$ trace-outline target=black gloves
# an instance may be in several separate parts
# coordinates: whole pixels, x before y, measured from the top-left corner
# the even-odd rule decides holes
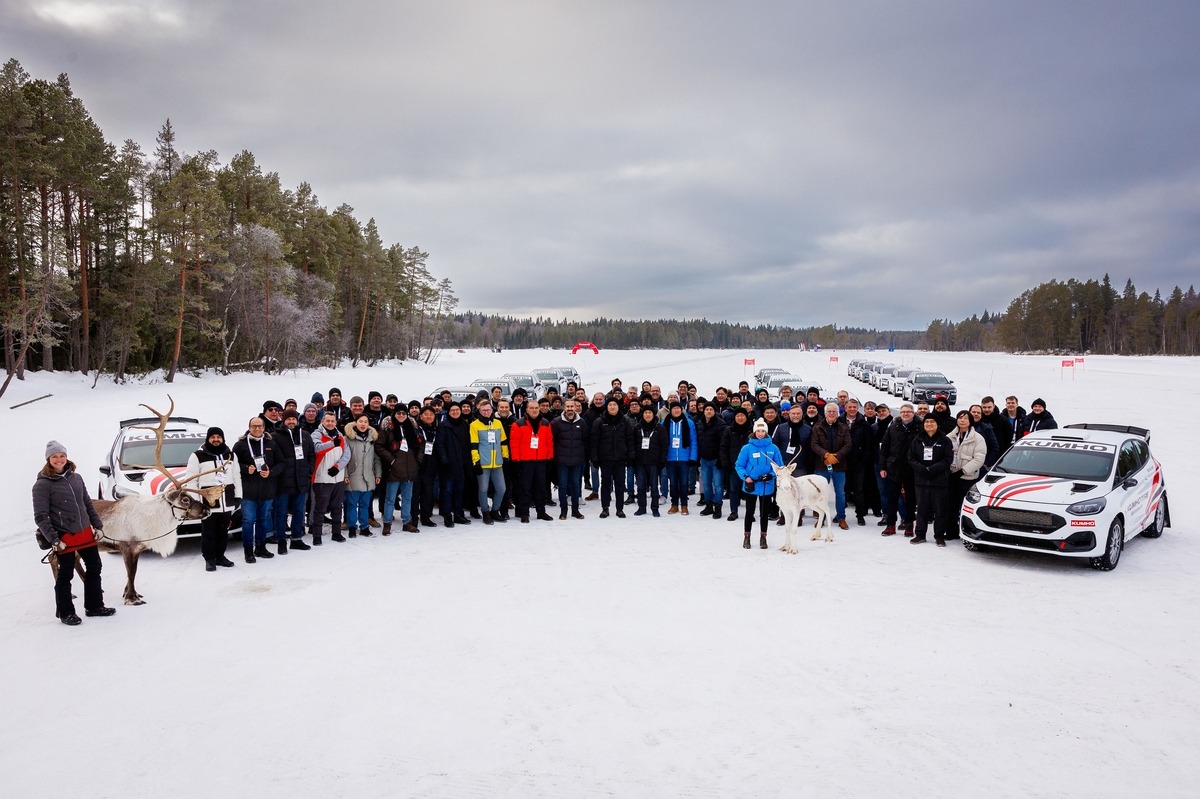
[[[327,470],[327,474],[332,477],[336,477],[340,471],[339,467],[336,463]]]

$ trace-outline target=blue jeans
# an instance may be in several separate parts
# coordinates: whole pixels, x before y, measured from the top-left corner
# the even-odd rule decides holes
[[[583,475],[584,465],[575,465],[571,466],[560,464],[558,466],[559,501],[560,511],[565,514],[568,509],[568,498],[570,502],[571,510],[578,511],[581,495],[581,483]]]
[[[271,530],[272,520],[272,509],[273,499],[257,500],[243,499],[242,504],[243,521],[242,526],[242,535],[243,545],[252,547],[264,545],[267,536]]]
[[[846,501],[845,490],[846,476],[844,472],[834,471],[827,469],[817,472],[833,484],[836,496],[836,512],[834,520],[836,522],[845,519],[846,509]]]
[[[395,509],[395,500],[398,493],[401,498],[401,504],[402,524],[406,525],[412,521],[412,481],[407,481],[386,482],[384,504],[382,515],[382,521],[387,524],[393,523]]]
[[[370,506],[373,495],[372,489],[365,491],[345,491],[346,527],[351,530],[369,527]]]
[[[484,468],[482,474],[477,475],[477,479],[479,499],[479,507],[481,512],[498,511],[502,503],[506,490],[503,468],[496,468]],[[488,494],[489,484],[494,488],[491,505],[489,505]]]
[[[308,491],[296,494],[278,496],[273,501],[273,508],[274,524],[273,531],[276,536],[290,532],[290,537],[294,539],[301,538],[305,531],[305,512],[307,503]],[[289,512],[292,518],[289,529],[287,518]]]
[[[688,489],[687,482],[689,470],[689,462],[684,460],[678,461],[668,461],[665,469],[670,489],[670,501],[673,506],[687,507]]]
[[[700,480],[703,498],[707,500],[714,505],[721,505],[723,501],[725,480],[723,471],[719,469],[715,459],[709,460],[701,459],[700,464]]]

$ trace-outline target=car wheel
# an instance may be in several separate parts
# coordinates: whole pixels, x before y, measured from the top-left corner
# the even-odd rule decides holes
[[[1164,531],[1167,512],[1167,495],[1164,493],[1160,501],[1151,525],[1142,531],[1141,535],[1146,538],[1160,538]]]
[[[1092,567],[1103,571],[1110,571],[1117,567],[1123,548],[1124,529],[1123,520],[1119,517],[1113,520],[1108,533],[1104,556],[1092,558],[1091,563]]]

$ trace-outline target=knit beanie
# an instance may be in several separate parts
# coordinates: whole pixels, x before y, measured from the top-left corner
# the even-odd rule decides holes
[[[45,451],[45,457],[47,460],[53,455],[57,453],[67,454],[66,449],[62,444],[55,440],[52,440],[47,443]]]

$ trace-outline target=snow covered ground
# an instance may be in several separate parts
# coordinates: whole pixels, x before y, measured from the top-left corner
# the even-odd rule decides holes
[[[1112,574],[1046,557],[909,546],[903,537],[881,538],[873,521],[785,556],[775,527],[770,551],[741,549],[741,524],[697,516],[598,520],[598,503],[587,503],[585,521],[459,527],[351,541],[206,574],[194,542],[169,558],[143,557],[138,583],[148,605],[121,606],[122,564],[105,555],[105,587],[118,615],[67,629],[54,618],[51,577],[34,542],[29,490],[49,438],[61,440],[92,488],[119,421],[174,396],[178,411],[239,434],[264,399],[299,398],[339,385],[347,397],[375,388],[411,399],[439,385],[541,366],[575,364],[591,393],[619,375],[627,385],[649,379],[668,389],[686,376],[706,395],[765,366],[780,366],[869,400],[883,396],[844,375],[854,352],[654,351],[571,355],[544,351],[445,353],[434,366],[407,364],[270,376],[240,375],[121,386],[61,374],[12,383],[0,413],[8,441],[0,476],[10,488],[0,514],[0,685],[0,796],[257,796],[533,796],[1194,797],[1200,794],[1200,611],[1195,524],[1200,505],[1194,468],[1200,429],[1188,421],[1200,383],[1200,365],[1188,359],[1091,357],[1073,377],[1052,357],[898,352],[891,360],[945,371],[959,386],[961,408],[985,394],[1044,398],[1061,424],[1084,420],[1145,425],[1165,471],[1174,525],[1160,540],[1135,539]],[[7,406],[47,393],[55,396],[14,410]]]

